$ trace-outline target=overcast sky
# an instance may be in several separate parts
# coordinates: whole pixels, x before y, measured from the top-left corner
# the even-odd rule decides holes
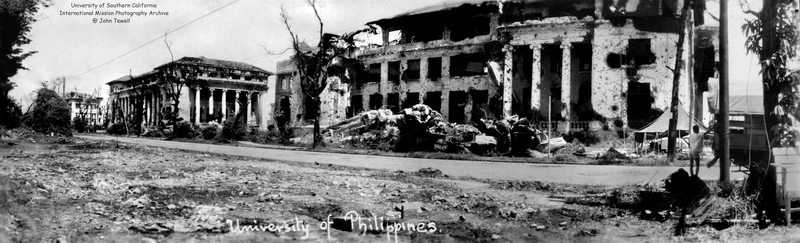
[[[135,75],[149,71],[158,65],[171,61],[163,40],[165,32],[174,31],[168,35],[176,59],[185,56],[202,56],[210,58],[245,62],[275,72],[277,61],[287,58],[289,53],[282,55],[270,55],[265,49],[274,52],[281,52],[290,46],[290,38],[279,16],[282,4],[292,18],[292,24],[300,37],[311,43],[316,43],[317,27],[311,8],[302,0],[146,0],[139,3],[155,3],[158,8],[130,8],[104,9],[74,8],[71,4],[134,3],[130,2],[100,0],[53,0],[53,6],[41,10],[29,36],[33,41],[22,49],[39,52],[24,61],[24,66],[31,70],[22,70],[11,79],[17,86],[10,94],[27,105],[26,96],[39,87],[39,82],[63,76],[68,78],[66,90],[89,93],[100,88],[103,97],[107,96],[108,89],[105,83],[130,73]],[[411,10],[454,0],[318,0],[318,7],[327,32],[340,33],[360,28],[367,22],[396,15]],[[739,4],[731,4],[731,60],[739,63],[732,64],[732,94],[761,93],[757,77],[759,68],[753,64],[756,58],[744,54],[743,37],[739,28],[743,22]],[[168,15],[132,16],[87,16],[61,15],[62,12],[86,11],[167,11]],[[93,23],[93,18],[130,18],[130,23]],[[709,11],[718,12],[717,2],[708,2]],[[192,22],[205,14],[209,15]],[[746,83],[750,79],[750,90]]]

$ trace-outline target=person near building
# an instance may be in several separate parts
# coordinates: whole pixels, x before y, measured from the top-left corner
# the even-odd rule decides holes
[[[704,134],[699,133],[699,126],[695,125],[692,128],[693,132],[689,136],[689,145],[690,151],[689,149],[690,167],[690,175],[696,175],[699,173],[700,165],[700,160],[703,147],[703,140]],[[696,170],[694,169],[696,166]]]

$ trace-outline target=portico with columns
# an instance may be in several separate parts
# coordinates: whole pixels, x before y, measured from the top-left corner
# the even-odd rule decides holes
[[[192,109],[191,120],[193,123],[200,124],[211,122],[223,123],[228,119],[233,119],[242,107],[241,104],[246,104],[243,111],[248,123],[259,123],[263,118],[259,115],[263,113],[259,109],[259,105],[260,100],[265,93],[264,91],[255,91],[246,87],[232,88],[223,85],[215,87],[195,87],[190,89],[192,94],[191,105]]]
[[[210,122],[222,123],[229,119],[234,119],[239,110],[244,113],[248,126],[265,129],[268,119],[262,116],[270,115],[272,111],[267,111],[268,107],[260,105],[265,98],[268,89],[267,80],[272,73],[245,63],[212,59],[201,57],[185,57],[178,60],[158,66],[153,71],[137,76],[126,76],[108,83],[111,88],[110,96],[124,116],[129,116],[135,112],[134,105],[142,104],[142,120],[145,126],[154,126],[168,122],[166,114],[171,114],[172,110],[176,105],[174,99],[168,95],[173,87],[169,85],[158,86],[158,81],[163,72],[173,72],[184,84],[181,90],[178,105],[178,115],[182,120],[191,122],[198,125],[204,125]],[[131,87],[131,79],[140,79],[145,80],[151,80],[136,90]]]

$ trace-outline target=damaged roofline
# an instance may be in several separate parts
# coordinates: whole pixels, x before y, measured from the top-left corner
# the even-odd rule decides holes
[[[490,7],[494,7],[498,6],[498,1],[476,0],[461,0],[461,1],[450,3],[445,3],[438,5],[434,5],[414,10],[393,16],[393,17],[381,19],[365,23],[366,25],[370,25],[374,24],[382,27],[385,25],[400,22],[409,18],[418,17],[429,14],[462,9]]]

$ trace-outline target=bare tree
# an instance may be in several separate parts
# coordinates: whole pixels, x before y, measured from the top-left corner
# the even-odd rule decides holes
[[[169,121],[173,126],[173,133],[177,127],[177,124],[179,120],[179,109],[180,99],[184,87],[191,83],[196,82],[196,70],[186,68],[180,74],[178,71],[179,66],[173,62],[175,61],[173,52],[171,48],[172,44],[167,38],[167,33],[164,34],[164,43],[171,57],[171,65],[166,65],[160,70],[157,82],[157,87],[162,88],[165,92],[167,97],[170,101],[171,105],[170,109],[170,113],[166,114]]]
[[[303,94],[314,103],[305,105],[312,105],[313,109],[309,110],[314,118],[314,139],[312,147],[316,148],[322,142],[319,122],[320,96],[327,86],[329,77],[337,77],[343,82],[352,80],[353,73],[348,71],[359,65],[357,60],[349,57],[355,48],[354,37],[358,34],[366,32],[375,33],[375,28],[369,27],[339,36],[324,32],[324,24],[315,5],[316,0],[306,0],[312,9],[319,24],[319,42],[316,48],[307,48],[294,32],[289,22],[289,17],[282,6],[280,15],[284,24],[292,39],[292,48],[295,52],[292,58],[298,72]]]

